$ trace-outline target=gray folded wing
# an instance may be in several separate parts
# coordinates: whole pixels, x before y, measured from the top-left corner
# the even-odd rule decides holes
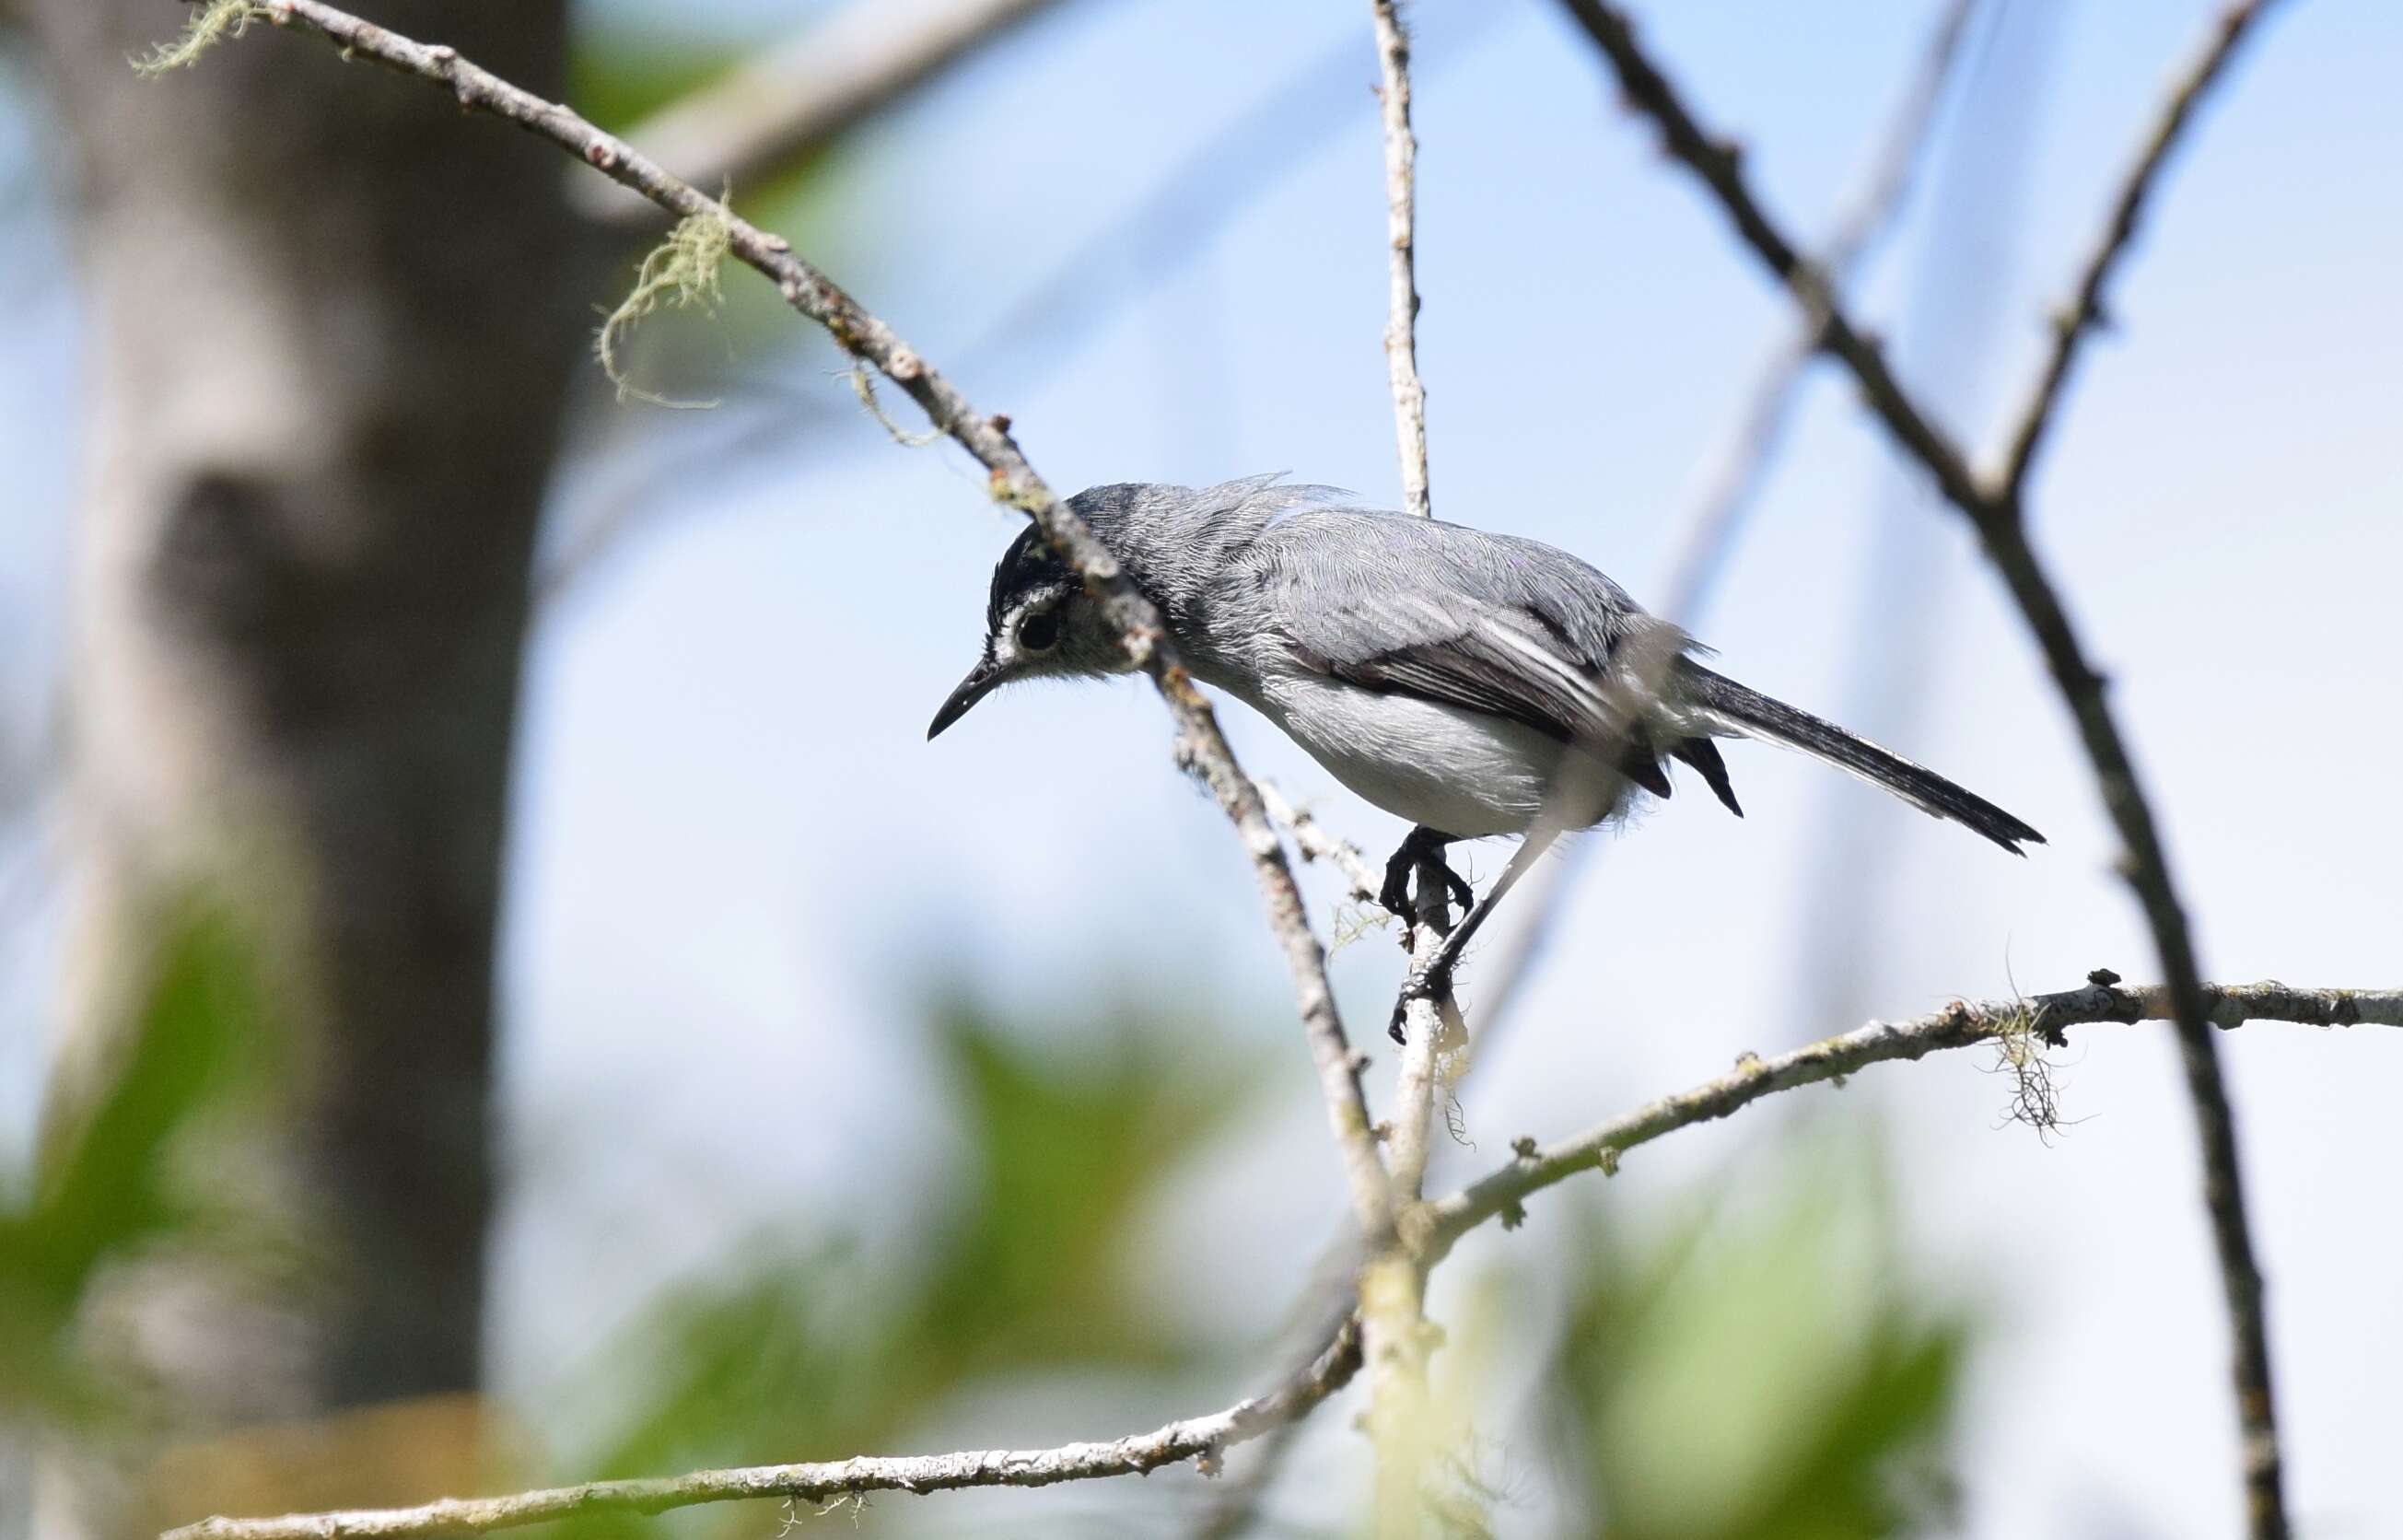
[[[1596,753],[1658,796],[1670,793],[1647,725],[1663,676],[1689,645],[1674,628],[1645,613],[1609,578],[1572,556],[1538,543],[1396,514],[1348,508],[1314,508],[1276,520],[1246,552],[1232,580],[1251,590],[1299,665],[1365,688],[1400,693],[1502,716]],[[1715,755],[1704,739],[1694,762],[1732,807]]]

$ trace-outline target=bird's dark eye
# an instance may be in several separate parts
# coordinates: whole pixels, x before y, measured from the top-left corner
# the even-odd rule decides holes
[[[1021,621],[1018,633],[1019,645],[1026,651],[1038,653],[1049,650],[1058,641],[1060,627],[1059,617],[1054,610],[1043,610],[1029,615]]]

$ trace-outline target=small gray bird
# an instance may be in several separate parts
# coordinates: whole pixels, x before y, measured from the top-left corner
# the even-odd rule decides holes
[[[1466,938],[1553,834],[1608,817],[1626,784],[1670,797],[1664,756],[1692,768],[1730,812],[1742,814],[1715,738],[1754,737],[1801,752],[1874,784],[1931,815],[1958,822],[2013,853],[2044,838],[2026,823],[1942,777],[1823,720],[1737,684],[1694,660],[1699,648],[1675,627],[1643,611],[1616,582],[1574,556],[1536,541],[1361,506],[1344,492],[1260,476],[1199,489],[1141,482],[1094,486],[1069,502],[1161,615],[1191,674],[1264,714],[1354,793],[1416,825],[1388,864],[1381,903],[1405,913],[1410,871],[1425,861],[1469,912],[1437,959],[1421,968],[1405,994],[1439,992]],[[1109,675],[1132,670],[1115,628],[1031,525],[1008,546],[991,579],[983,655],[932,719],[931,740],[1001,684],[1030,677]],[[1441,859],[1450,842],[1505,834],[1531,835],[1482,905]]]

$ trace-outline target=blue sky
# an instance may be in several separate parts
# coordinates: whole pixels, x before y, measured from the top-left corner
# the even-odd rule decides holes
[[[592,413],[557,510],[570,528],[653,457],[685,447],[634,528],[546,615],[531,659],[505,971],[509,1106],[527,1175],[507,1236],[500,1367],[521,1384],[643,1284],[629,1237],[664,1271],[765,1218],[837,1213],[863,1171],[928,1172],[946,1150],[900,1020],[938,967],[1031,1004],[1075,997],[1100,957],[1222,996],[1227,1025],[1292,1060],[1290,1114],[1216,1162],[1196,1202],[1243,1206],[1257,1242],[1184,1269],[1185,1309],[1266,1319],[1340,1214],[1340,1189],[1247,874],[1215,812],[1169,768],[1165,715],[1142,687],[1009,691],[930,747],[924,723],[978,645],[985,572],[1012,528],[953,449],[898,450],[854,409],[823,343],[792,356],[772,319],[703,358],[799,395],[792,428],[729,461],[704,458],[718,423],[618,409]],[[2398,404],[2402,10],[2367,3],[2284,7],[2213,106],[2161,192],[2037,476],[2033,519],[2138,748],[2215,977],[2357,985],[2391,983],[2402,915],[2394,575],[2403,568]],[[2023,863],[1767,748],[1729,750],[1746,819],[1684,794],[1587,860],[1513,1038],[1463,1094],[1487,1155],[1442,1152],[1457,1178],[1521,1131],[1561,1131],[1862,1018],[2155,968],[2076,742],[2031,645],[1953,518],[1903,476],[1840,378],[1821,370],[1702,630],[1739,678],[1865,727],[2031,819],[2053,842]],[[790,232],[940,367],[976,352],[964,385],[1062,489],[1120,479],[1206,480],[1277,467],[1390,501],[1397,486],[1384,381],[1382,184],[1364,6],[1085,4],[1050,15],[859,139]],[[1789,309],[1613,98],[1590,49],[1548,5],[1421,5],[1421,337],[1438,515],[1549,539],[1656,594],[1672,529]],[[1842,1106],[1884,1127],[1924,1260],[1999,1295],[2005,1334],[1979,1367],[1967,1459],[1975,1535],[2234,1533],[2222,1325],[2170,1041],[2140,1030],[2082,1037],[2064,1074],[2077,1129],[2049,1147],[1996,1119],[2002,1088],[1966,1061],[1864,1075]],[[1945,149],[1859,300],[1979,445],[2035,368],[2043,328],[2170,70],[2201,35],[2202,3],[2013,3],[1980,89],[2027,92],[2017,188]],[[2251,1162],[2299,1515],[2331,1536],[2403,1528],[2388,1465],[2403,1359],[2403,1234],[2384,1223],[2403,1041],[2261,1025],[2224,1040]],[[1646,6],[1645,35],[1712,120],[1743,136],[1772,205],[1803,235],[1822,229],[1889,112],[1934,7]],[[993,325],[1178,160],[1345,36],[1359,39],[1355,108],[1197,229],[1174,264],[1133,250],[1134,294],[1065,353],[979,346]],[[49,670],[71,447],[72,303],[23,263],[20,340],[0,359],[0,500],[25,512],[0,541],[15,722],[33,720]],[[1399,832],[1234,705],[1224,718],[1244,759],[1378,852]],[[1720,1129],[1683,1135],[1631,1169],[1653,1194],[1771,1145]],[[1337,957],[1346,1010],[1364,1034],[1382,1019],[1397,961],[1368,945]],[[1456,1269],[1545,1265],[1535,1235],[1480,1238]],[[2,1001],[22,1021],[39,1006],[38,944],[15,948]],[[715,7],[729,31],[772,34],[788,7]],[[1947,113],[1982,134],[2013,116],[1989,96]],[[6,1106],[30,1106],[31,1052],[6,1059]],[[1938,207],[1980,224],[1980,245],[1930,237]],[[656,21],[665,8],[614,0],[611,22]],[[612,1278],[559,1311],[559,1281]],[[1326,1182],[1263,1181],[1317,1160]],[[1848,976],[1814,975],[1827,936]]]

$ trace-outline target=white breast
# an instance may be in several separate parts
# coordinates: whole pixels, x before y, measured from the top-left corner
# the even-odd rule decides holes
[[[1535,729],[1499,716],[1406,696],[1378,693],[1316,675],[1284,674],[1269,678],[1249,700],[1352,791],[1390,813],[1465,839],[1522,832],[1542,810],[1549,776],[1560,759],[1561,744]]]

